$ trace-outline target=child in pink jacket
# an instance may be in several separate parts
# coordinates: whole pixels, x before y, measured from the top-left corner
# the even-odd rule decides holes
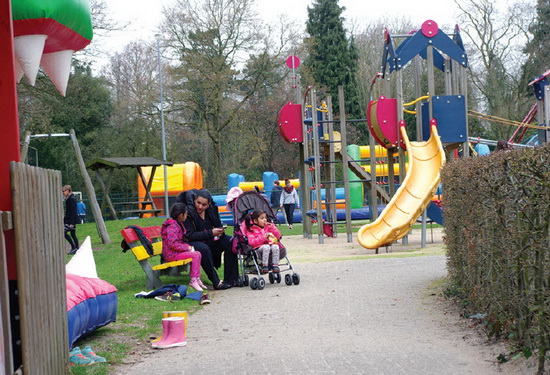
[[[250,213],[248,218],[241,224],[241,228],[246,236],[247,236],[249,245],[255,250],[258,257],[262,259],[262,273],[269,273],[269,256],[272,255],[272,272],[276,273],[280,272],[279,266],[280,250],[279,240],[281,236],[280,232],[274,224],[268,221],[266,213],[262,210],[257,209]]]
[[[176,203],[171,207],[170,214],[170,218],[165,221],[162,225],[161,231],[162,241],[162,253],[165,261],[168,262],[191,258],[190,271],[191,279],[189,285],[196,290],[202,292],[206,287],[202,282],[200,278],[200,271],[202,254],[194,249],[185,239],[185,228],[184,223],[187,217],[187,206],[182,203]]]

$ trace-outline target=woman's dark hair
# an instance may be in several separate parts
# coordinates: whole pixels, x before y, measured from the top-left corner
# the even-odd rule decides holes
[[[173,204],[170,211],[170,217],[175,220],[177,220],[177,218],[180,214],[184,214],[187,213],[187,207],[184,203],[178,202],[174,204]]]
[[[199,197],[205,198],[209,203],[210,203],[212,199],[212,195],[211,194],[208,190],[204,189],[201,189],[196,191],[196,195],[194,199],[195,200]]]
[[[248,219],[246,222],[246,224],[247,228],[251,228],[255,223],[254,224],[254,220],[258,219],[262,214],[266,214],[267,213],[263,210],[259,209],[255,209],[248,214]]]

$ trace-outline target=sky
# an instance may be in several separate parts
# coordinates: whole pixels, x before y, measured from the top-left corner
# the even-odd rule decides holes
[[[356,21],[360,27],[361,22],[367,22],[382,19],[392,19],[403,15],[419,26],[427,19],[432,19],[440,25],[455,25],[457,10],[454,0],[422,0],[418,1],[404,0],[391,0],[391,7],[384,1],[352,0],[340,0],[339,5],[346,8],[343,14],[346,21]],[[162,19],[162,8],[171,5],[175,0],[117,0],[107,2],[112,18],[130,24],[126,31],[119,32],[102,42],[103,48],[111,52],[119,51],[128,43],[133,40],[140,39],[153,40],[155,33],[155,29]],[[261,18],[266,22],[275,22],[280,14],[285,14],[299,24],[304,25],[307,18],[307,7],[312,5],[313,0],[256,0],[257,10]]]

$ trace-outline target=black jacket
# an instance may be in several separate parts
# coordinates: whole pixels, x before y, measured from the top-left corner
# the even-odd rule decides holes
[[[64,224],[73,225],[79,224],[80,222],[80,218],[78,217],[77,210],[77,202],[75,197],[73,193],[66,199],[65,204],[65,209]]]

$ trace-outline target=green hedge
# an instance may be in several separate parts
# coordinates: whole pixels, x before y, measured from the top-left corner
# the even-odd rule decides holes
[[[505,334],[516,339],[519,346],[526,354],[537,348],[539,356],[539,371],[544,369],[545,354],[549,348],[550,328],[550,244],[549,236],[550,219],[550,144],[535,148],[493,153],[489,156],[448,162],[441,173],[444,192],[445,243],[448,249],[447,265],[451,279],[467,302],[468,312],[485,314],[490,334]]]

